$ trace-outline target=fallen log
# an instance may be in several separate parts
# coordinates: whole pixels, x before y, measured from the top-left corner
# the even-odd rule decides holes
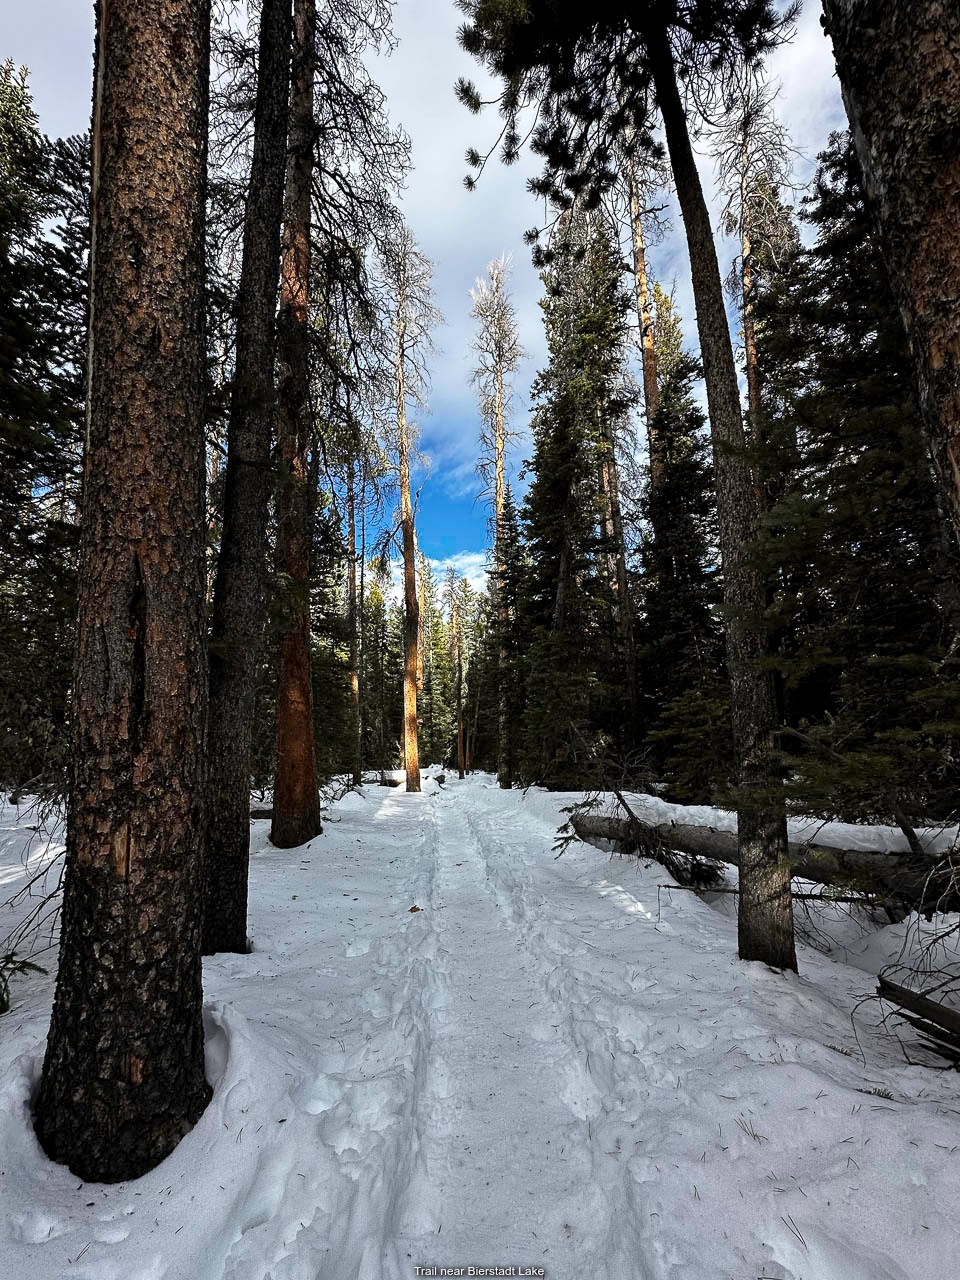
[[[956,1064],[960,1064],[960,1013],[924,995],[892,982],[881,974],[878,978],[878,995],[896,1007],[898,1016],[911,1025],[925,1038],[928,1046]]]
[[[791,841],[787,848],[794,875],[827,885],[837,885],[894,899],[912,908],[927,909],[943,892],[944,884],[931,882],[931,874],[937,866],[938,857],[928,855],[919,860],[914,853],[892,854],[887,852],[839,848],[826,845]],[[657,849],[675,850],[692,857],[739,865],[738,838],[736,832],[673,822],[648,822],[636,814],[629,818],[587,813],[573,813],[570,820],[573,830],[580,839],[590,842],[601,840],[609,842],[620,852],[647,855],[659,861]],[[937,902],[937,909],[956,909],[955,896],[951,891],[951,903]]]

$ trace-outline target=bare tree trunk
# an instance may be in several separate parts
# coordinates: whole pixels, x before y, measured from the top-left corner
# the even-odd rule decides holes
[[[350,459],[347,480],[348,542],[347,574],[348,578],[348,612],[350,680],[353,749],[352,782],[355,787],[362,783],[362,733],[359,688],[360,644],[359,632],[360,618],[357,593],[355,461]]]
[[[138,1177],[162,1161],[201,1115],[211,1094],[204,1075],[200,940],[205,706],[204,226],[210,5],[203,0],[161,0],[150,6],[124,0],[98,3],[92,158],[91,306],[79,613],[73,706],[73,749],[60,955],[55,999],[36,1109],[36,1132],[46,1153],[85,1180],[113,1182]]]
[[[629,592],[618,468],[613,433],[600,407],[597,416],[601,448],[600,487],[603,504],[604,533],[608,548],[608,571],[616,602],[616,620],[626,683],[631,724],[635,722],[637,710],[635,643],[632,607]]]
[[[773,749],[777,722],[773,680],[759,665],[768,650],[761,626],[766,599],[764,578],[749,562],[749,549],[760,512],[757,487],[747,459],[736,372],[712,230],[691,145],[668,38],[654,23],[648,37],[651,64],[688,244],[713,444],[725,602],[728,610],[725,627],[739,787],[738,821],[741,880],[739,919],[739,953],[743,960],[762,960],[778,968],[796,968],[786,824],[783,810],[775,801],[780,782]]]
[[[462,639],[458,623],[455,623],[456,663],[456,694],[457,716],[457,755],[458,777],[463,780],[465,774],[465,748],[463,702],[463,678]]]
[[[662,477],[664,464],[662,443],[657,432],[656,417],[660,401],[654,330],[654,321],[651,307],[641,209],[633,160],[627,160],[627,173],[634,269],[636,304],[641,340],[642,375],[647,429],[651,487],[656,488]]]
[[[755,293],[752,244],[749,233],[745,232],[742,239],[741,308],[749,416],[752,440],[755,446],[761,443],[761,382],[756,333],[755,308]]]
[[[416,555],[414,518],[411,494],[408,427],[406,413],[406,401],[403,299],[398,302],[397,372],[396,404],[400,477],[401,520],[404,572],[404,639],[405,645],[403,686],[404,734],[404,762],[407,792],[421,791],[417,715],[417,690],[419,623],[419,608],[416,579]]]
[[[276,303],[288,113],[291,20],[289,0],[265,0],[262,6],[252,169],[244,223],[243,256],[237,311],[236,360],[228,426],[223,525],[214,588],[210,658],[210,713],[208,743],[208,823],[205,860],[204,952],[245,951],[249,844],[249,798],[256,673],[261,649],[267,512],[274,399],[273,374]]]
[[[309,332],[311,197],[314,137],[314,78],[316,15],[315,0],[295,0],[293,57],[278,329],[279,384],[278,443],[280,482],[277,497],[276,565],[285,593],[279,644],[276,726],[277,752],[271,843],[282,848],[302,846],[321,830],[317,781],[310,642],[310,510],[309,443],[311,428],[309,373]]]
[[[912,349],[924,427],[955,535],[960,539],[960,33],[959,0],[823,0],[824,24],[833,42],[837,71],[869,202],[879,228],[881,246]]]
[[[505,571],[501,553],[502,541],[502,521],[505,493],[505,443],[504,389],[502,370],[498,370],[496,385],[494,423],[495,496],[494,519],[494,544],[496,556],[497,614],[501,637],[505,637],[508,621],[508,613],[501,586]],[[498,749],[497,772],[499,786],[504,789],[512,788],[513,783],[510,753],[508,748],[510,711],[505,683],[501,674],[498,693]],[[506,667],[508,656],[505,643],[502,638],[497,652],[501,673]]]
[[[418,579],[418,629],[417,652],[417,679],[416,683],[418,699],[422,699],[424,684],[424,631],[426,610],[425,605],[425,587],[424,558],[423,553],[417,550],[416,554],[419,578]]]

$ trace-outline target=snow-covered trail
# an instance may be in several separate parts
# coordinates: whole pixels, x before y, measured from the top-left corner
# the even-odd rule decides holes
[[[337,802],[321,837],[299,850],[273,850],[263,822],[253,823],[250,955],[215,957],[204,963],[212,1105],[167,1161],[134,1184],[82,1185],[38,1149],[29,1116],[49,1016],[52,976],[15,979],[12,1011],[0,1022],[0,1276],[23,1280],[415,1280],[417,1266],[541,1267],[555,1280],[921,1280],[960,1252],[960,1083],[956,1075],[906,1065],[896,1042],[878,1035],[876,1007],[850,1013],[873,985],[871,974],[801,948],[801,977],[738,962],[734,922],[691,894],[671,892],[664,870],[574,844],[557,860],[551,847],[566,796],[500,791],[491,778],[478,776],[412,795],[372,785]],[[44,854],[41,837],[9,809],[0,812],[0,882],[13,883]],[[861,953],[890,946],[874,934]]]
[[[488,878],[482,833],[475,832],[462,790],[434,797],[436,880],[431,903],[438,940],[436,958],[439,986],[431,1010],[431,1046],[424,1092],[417,1105],[420,1130],[418,1168],[405,1194],[408,1237],[398,1243],[399,1275],[410,1276],[410,1259],[428,1260],[427,1265],[547,1265],[554,1280],[609,1273],[597,1258],[595,1226],[605,1213],[590,1179],[591,1167],[578,1100],[571,1089],[568,1057],[551,1021],[555,1014],[509,916],[504,915]]]

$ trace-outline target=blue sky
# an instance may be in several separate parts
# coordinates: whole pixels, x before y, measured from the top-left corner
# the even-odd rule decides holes
[[[456,31],[463,18],[451,0],[398,0],[394,12],[398,46],[391,56],[375,59],[375,72],[387,95],[392,117],[412,138],[413,166],[403,197],[404,212],[423,250],[434,263],[435,292],[447,323],[437,331],[429,411],[418,411],[422,451],[430,460],[429,472],[420,475],[419,536],[423,551],[441,564],[451,559],[479,583],[487,534],[487,508],[477,500],[481,485],[475,473],[479,427],[471,381],[469,289],[491,259],[505,252],[512,254],[514,295],[522,341],[529,357],[518,374],[514,418],[520,437],[510,460],[514,475],[529,452],[527,395],[532,378],[545,353],[538,301],[539,283],[522,240],[524,230],[542,221],[542,208],[525,191],[525,180],[537,170],[529,156],[508,170],[492,162],[474,194],[463,189],[464,152],[471,144],[483,151],[498,129],[494,114],[472,117],[455,99],[452,86],[460,74],[477,79],[477,66],[457,47]],[[92,66],[93,4],[84,0],[30,0],[23,4],[6,3],[0,17],[0,55],[28,66],[41,127],[51,135],[74,133],[88,128]],[[798,166],[804,178],[831,131],[845,124],[828,41],[819,27],[820,4],[807,0],[793,42],[773,55],[770,73],[783,84],[778,112],[807,161]],[[668,288],[673,283],[689,346],[697,347],[684,244],[674,208],[671,231],[650,253],[653,272]],[[712,160],[702,154],[699,165],[715,213]],[[733,245],[721,246],[722,270],[733,255]]]

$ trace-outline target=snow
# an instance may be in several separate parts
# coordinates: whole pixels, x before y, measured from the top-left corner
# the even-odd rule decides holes
[[[665,870],[574,843],[557,859],[551,846],[569,796],[503,791],[481,774],[459,781],[415,795],[370,784],[333,804],[323,836],[283,853],[268,844],[269,821],[253,821],[250,893],[254,951],[205,961],[207,1065],[215,1097],[197,1126],[159,1168],[133,1183],[86,1185],[44,1157],[33,1135],[28,1104],[38,1081],[53,978],[32,973],[12,979],[12,1009],[0,1026],[0,1275],[15,1280],[413,1280],[416,1267],[542,1267],[551,1280],[909,1280],[941,1273],[958,1246],[956,1207],[960,1193],[960,1077],[908,1062],[897,1039],[882,1031],[871,970],[905,942],[907,924],[877,931],[861,922],[832,930],[830,954],[800,944],[800,977],[737,961],[734,919],[690,893],[673,890]],[[30,818],[0,810],[1,894],[54,855],[60,834],[26,831]]]

